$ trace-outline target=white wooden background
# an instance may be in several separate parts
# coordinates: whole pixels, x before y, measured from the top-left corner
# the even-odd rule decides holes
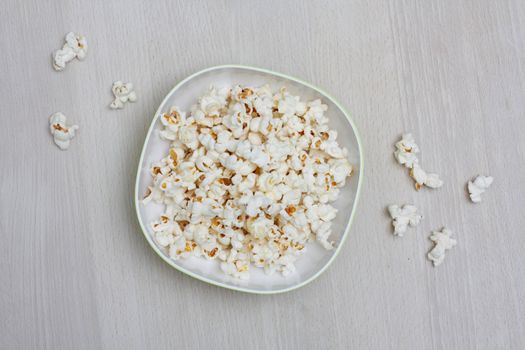
[[[3,0],[0,6],[0,320],[0,349],[217,349],[525,349],[525,137],[525,2],[521,0],[399,0],[283,1],[73,1]],[[139,153],[154,110],[171,87],[186,76],[207,66],[236,63],[260,66],[302,78],[328,90],[352,112],[364,141],[366,163],[364,187],[354,226],[341,254],[323,276],[300,290],[276,296],[247,295],[210,286],[186,276],[167,266],[148,246],[137,224],[132,194]],[[426,168],[439,173],[446,182],[442,190],[415,192],[405,171],[393,161],[392,146],[402,131],[412,131],[422,147],[421,159]],[[69,30],[84,33],[90,42],[88,57],[58,73],[51,68],[51,53],[63,44],[63,37]],[[393,239],[384,206],[405,201],[418,205],[426,217],[420,226],[401,239]],[[61,152],[53,143],[48,130],[48,115],[60,110],[81,127],[68,152]],[[459,243],[436,270],[424,257],[430,248],[429,233],[445,224],[455,232]],[[135,83],[140,101],[117,112],[109,110],[111,83],[120,79]],[[465,180],[478,173],[494,175],[495,182],[480,205],[470,204],[465,195]]]

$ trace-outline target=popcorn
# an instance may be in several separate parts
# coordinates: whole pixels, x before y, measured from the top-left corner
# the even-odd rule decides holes
[[[253,145],[261,145],[263,142],[263,138],[261,134],[256,132],[250,132],[248,135],[248,141]]]
[[[115,109],[121,109],[124,107],[124,103],[128,102],[135,102],[137,98],[136,94],[133,90],[133,83],[124,83],[121,81],[117,81],[113,83],[112,90],[113,94],[115,98],[113,102],[110,104],[110,108]],[[167,122],[171,121],[169,118]]]
[[[52,114],[49,121],[50,123],[50,131],[53,136],[55,144],[62,150],[67,150],[70,144],[70,140],[75,136],[75,132],[79,127],[75,125],[68,127],[66,125],[66,116],[59,112]]]
[[[258,145],[252,145],[248,140],[244,140],[239,142],[235,151],[238,156],[250,161],[259,167],[266,168],[270,158],[268,154],[264,152],[262,147]]]
[[[215,165],[215,163],[213,160],[206,156],[200,156],[196,162],[196,167],[201,171],[207,173],[205,172],[210,172]]]
[[[320,203],[326,203],[334,201],[338,198],[339,194],[339,189],[335,188],[330,188],[329,190],[321,194],[319,194],[319,199]]]
[[[234,278],[248,279],[251,265],[263,269],[268,275],[279,271],[284,277],[295,272],[295,260],[306,251],[306,244],[315,240],[326,249],[333,249],[331,224],[338,212],[330,203],[338,199],[340,189],[354,170],[346,157],[347,151],[337,143],[337,131],[328,129],[327,107],[319,100],[305,102],[283,90],[274,95],[268,86],[257,88],[235,86],[231,88],[212,88],[191,107],[188,118],[185,112],[174,106],[169,111],[158,116],[162,126],[159,137],[170,142],[167,156],[151,166],[152,181],[142,202],[146,205],[152,201],[165,205],[165,212],[150,226],[156,243],[174,260],[193,256],[218,261],[221,270]]]
[[[419,148],[414,139],[411,133],[407,133],[402,135],[402,139],[395,144],[396,149],[397,149],[394,153],[394,155],[399,164],[405,165],[408,168],[412,168],[418,161],[416,154],[420,152]]]
[[[479,175],[472,181],[468,181],[467,186],[470,198],[472,202],[477,203],[481,202],[481,194],[485,192],[485,190],[489,188],[492,183],[494,179],[490,176]]]
[[[275,172],[271,172],[269,173],[264,173],[260,175],[257,179],[257,188],[264,193],[272,191],[276,185],[278,185],[280,181],[280,179],[279,175]]]
[[[343,186],[345,185],[346,178],[351,175],[353,169],[347,159],[333,159],[328,162],[330,168],[329,172],[332,177],[333,181],[338,185]]]
[[[333,249],[334,242],[328,242],[328,239],[331,234],[331,222],[324,222],[314,231],[316,234],[316,239],[325,249],[329,250]]]
[[[194,124],[190,126],[183,126],[179,128],[178,133],[178,137],[179,141],[185,145],[187,147],[191,149],[196,149],[199,145],[197,128]]]
[[[260,216],[256,218],[248,218],[246,226],[248,232],[258,239],[264,239],[266,235],[267,230],[273,225],[273,220],[268,219],[264,216]]]
[[[209,127],[211,128],[212,127],[214,123],[214,119],[210,117],[206,117],[206,116],[203,111],[198,110],[194,110],[193,112],[192,110],[192,116],[197,124],[203,126]]]
[[[186,114],[180,111],[178,107],[172,106],[168,113],[165,113],[159,118],[164,128],[159,134],[162,139],[170,141],[174,141],[177,140],[177,135],[179,127],[185,123],[186,119]]]
[[[415,142],[412,134],[408,133],[402,135],[402,139],[395,144],[396,150],[394,155],[399,164],[401,164],[410,169],[409,174],[415,181],[415,189],[418,191],[424,186],[435,189],[442,186],[443,182],[437,174],[429,174],[420,167],[418,158],[415,153],[419,153],[419,147]]]
[[[233,155],[228,155],[227,153],[223,153],[220,158],[220,161],[221,165],[227,169],[232,170],[236,172],[238,172],[238,171],[242,165],[242,161],[238,160],[237,156]]]
[[[169,245],[169,248],[168,253],[171,259],[177,260],[182,257],[186,257],[190,255],[191,249],[191,242],[188,250],[188,247],[187,242],[185,237],[184,236],[180,236],[175,239],[174,242]]]
[[[282,200],[282,204],[284,205],[288,205],[292,204],[293,205],[297,205],[299,202],[301,198],[301,191],[296,189],[288,191],[286,191],[283,195]]]
[[[209,93],[199,99],[199,105],[200,109],[205,115],[212,116],[219,116],[220,110],[226,106],[226,100],[229,94],[229,89],[225,88],[218,90],[212,87],[210,87]]]
[[[305,115],[305,119],[308,121],[312,121],[319,125],[322,125],[327,123],[328,122],[328,118],[324,115],[324,113],[327,109],[327,105],[322,104],[320,100],[318,99],[311,102],[308,102],[307,105],[308,109]]]
[[[412,205],[405,205],[401,207],[397,205],[391,205],[387,208],[392,218],[392,224],[394,228],[394,236],[402,236],[406,232],[409,225],[413,227],[417,226],[420,222],[423,217],[417,213],[418,209]]]
[[[325,222],[329,222],[336,218],[337,209],[336,209],[330,205],[326,204],[321,204],[317,206],[317,213],[316,213],[320,220],[321,220]]]
[[[224,126],[226,126],[232,133],[235,138],[238,138],[243,134],[244,126],[248,119],[245,113],[244,106],[240,105],[241,104],[236,104],[232,109],[231,114],[223,117],[222,121]]]
[[[160,231],[155,234],[155,239],[160,246],[165,247],[169,246],[175,242],[175,238],[170,232],[166,231]]]
[[[76,34],[72,32],[69,32],[66,36],[66,45],[73,50],[73,51],[76,55],[76,56],[79,60],[83,60],[85,58],[87,51],[87,42],[86,38],[82,35],[80,34]]]
[[[427,256],[433,263],[435,267],[440,265],[443,261],[445,257],[445,252],[453,247],[457,244],[457,241],[451,237],[452,233],[449,229],[444,228],[440,231],[433,231],[429,239],[434,242],[435,246],[431,249]]]
[[[339,147],[339,145],[334,141],[327,141],[321,143],[320,148],[322,150],[332,157],[335,158],[344,158],[346,155],[347,151],[344,149]]]
[[[232,135],[231,132],[222,130],[217,135],[217,139],[216,143],[215,148],[216,151],[222,154],[227,151],[232,152],[236,150],[238,142],[237,140],[232,139]]]
[[[209,198],[206,198],[201,201],[191,201],[188,205],[188,209],[191,214],[191,223],[197,223],[201,221],[201,218],[206,218],[210,219],[214,217],[222,212],[222,210],[217,202]]]
[[[76,58],[79,60],[83,60],[85,58],[87,51],[87,40],[83,35],[77,34],[70,32],[65,37],[66,42],[61,49],[57,50],[53,55],[53,67],[56,71],[60,71],[64,69],[67,63]]]
[[[209,134],[200,134],[198,137],[200,143],[209,151],[214,151],[215,149],[216,142],[214,138]]]
[[[276,261],[282,266],[280,269],[281,272],[285,277],[289,275],[294,272],[295,272],[296,269],[294,263],[296,259],[296,257],[289,255],[284,255],[286,256],[282,256]]]
[[[280,99],[278,103],[278,112],[285,115],[289,115],[293,116],[295,114],[301,116],[305,113],[306,109],[306,105],[304,103],[300,102],[300,98],[297,96],[293,96],[285,94],[284,98]]]
[[[245,179],[238,183],[238,190],[240,193],[244,193],[252,190],[255,186],[257,179],[257,175],[256,175],[252,173],[247,175]]]
[[[143,204],[146,205],[152,200],[156,202],[162,202],[163,200],[163,191],[156,187],[148,186],[147,192],[146,193],[142,201]]]
[[[260,267],[265,267],[271,265],[273,265],[272,262],[279,258],[279,252],[275,246],[259,244],[255,243],[252,251],[252,255],[253,261],[255,266]],[[271,272],[275,271],[275,268],[271,268]]]
[[[266,208],[271,204],[271,200],[262,193],[260,192],[256,192],[254,193],[248,193],[243,196],[239,199],[238,203],[245,206],[245,213],[250,217],[254,217],[258,215],[261,211],[261,210]]]
[[[437,174],[427,174],[416,162],[411,169],[409,174],[415,181],[415,187],[418,191],[424,186],[431,188],[438,188],[442,186],[443,182]]]

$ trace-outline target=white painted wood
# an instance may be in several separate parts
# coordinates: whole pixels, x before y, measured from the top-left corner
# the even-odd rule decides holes
[[[2,126],[0,130],[0,307],[0,347],[62,349],[206,348],[463,349],[521,349],[525,347],[525,268],[523,262],[524,231],[525,117],[525,3],[519,0],[369,1],[332,1],[328,3],[297,1],[88,1],[3,1],[0,13],[0,101]],[[132,201],[135,172],[142,144],[153,113],[163,97],[176,82],[201,68],[226,63],[239,63],[264,67],[302,78],[326,89],[352,112],[364,141],[366,166],[364,187],[355,223],[339,258],[316,282],[289,294],[260,297],[220,289],[189,278],[166,265],[148,246],[138,226]],[[402,131],[412,131],[422,148],[421,160],[425,167],[440,174],[446,182],[442,190],[415,192],[405,170],[393,162],[392,146]],[[85,33],[91,45],[85,62],[73,62],[61,73],[52,70],[51,53],[62,45],[64,34],[71,30]],[[399,240],[392,237],[385,208],[389,203],[415,203],[426,216],[420,226]],[[429,232],[444,225],[455,231],[459,246],[451,250],[442,266],[434,269],[424,256],[430,248]],[[53,143],[48,131],[48,115],[60,110],[81,127],[68,152],[61,152]],[[140,100],[121,111],[110,111],[112,81],[120,79],[134,82]],[[496,177],[480,205],[471,204],[466,198],[465,181],[480,172]]]

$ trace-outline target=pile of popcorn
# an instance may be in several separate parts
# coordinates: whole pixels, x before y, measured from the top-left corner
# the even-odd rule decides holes
[[[328,129],[327,107],[318,100],[306,102],[282,89],[274,94],[268,85],[258,88],[235,86],[222,88],[211,88],[191,109],[189,115],[175,106],[159,117],[164,127],[159,136],[171,143],[167,156],[151,166],[153,181],[143,201],[145,205],[152,200],[165,205],[165,212],[151,225],[156,242],[167,250],[172,259],[201,256],[207,259],[218,259],[223,272],[236,278],[247,279],[251,265],[261,268],[268,274],[278,271],[285,276],[295,271],[294,261],[306,250],[306,243],[315,239],[324,249],[332,249],[334,244],[330,240],[332,221],[338,212],[330,203],[338,198],[340,189],[352,172],[352,167],[347,158],[347,150],[337,145],[337,131]]]

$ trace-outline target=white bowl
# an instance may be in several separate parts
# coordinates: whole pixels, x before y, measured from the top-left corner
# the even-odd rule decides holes
[[[363,165],[362,148],[357,130],[351,118],[338,102],[320,89],[298,79],[263,69],[234,65],[227,65],[208,68],[192,75],[178,84],[168,93],[155,114],[147,135],[140,158],[135,189],[135,202],[138,218],[143,232],[150,245],[161,258],[176,269],[200,280],[222,287],[245,292],[264,294],[285,292],[301,287],[316,278],[330,265],[341,249],[347,235],[355,212],[363,174]],[[157,245],[153,238],[149,223],[157,219],[163,210],[163,206],[151,203],[146,206],[140,202],[152,180],[149,169],[152,163],[162,158],[167,154],[169,143],[160,139],[158,134],[162,126],[158,117],[173,105],[177,105],[183,110],[188,110],[211,85],[221,86],[237,84],[255,86],[270,84],[275,91],[284,85],[293,95],[299,95],[304,100],[321,99],[328,107],[327,115],[330,119],[329,126],[339,132],[338,142],[349,150],[349,160],[355,168],[354,173],[342,190],[340,197],[333,205],[339,210],[336,218],[333,222],[333,232],[331,239],[336,242],[335,249],[328,251],[315,242],[309,243],[306,252],[300,256],[296,264],[297,271],[285,278],[279,273],[268,276],[260,268],[251,268],[249,281],[240,281],[224,274],[220,269],[217,262],[194,257],[175,261],[170,258],[165,249]]]

